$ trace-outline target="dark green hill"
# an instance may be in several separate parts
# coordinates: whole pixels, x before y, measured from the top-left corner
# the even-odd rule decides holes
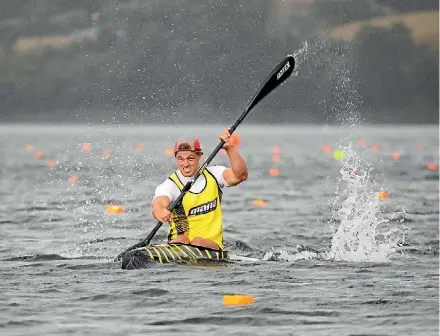
[[[308,40],[308,50],[293,82],[277,91],[256,113],[254,121],[338,122],[341,106],[348,98],[353,108],[368,112],[366,122],[438,122],[438,76],[438,50],[413,43],[410,31],[404,27],[390,29],[366,28],[355,42],[326,40],[326,34],[334,27],[354,21],[418,10],[438,9],[438,2],[352,0],[348,1],[275,1],[259,0],[248,2],[205,0],[129,0],[125,1],[85,0],[30,1],[2,0],[0,6],[0,120],[38,120],[44,116],[48,119],[129,121],[212,120],[223,120],[243,107],[267,73],[285,54],[297,51]],[[352,83],[350,87],[340,88],[345,77]],[[414,108],[422,112],[414,116]],[[266,109],[277,113],[268,115]]]

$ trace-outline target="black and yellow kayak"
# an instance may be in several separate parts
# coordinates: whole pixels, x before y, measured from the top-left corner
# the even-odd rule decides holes
[[[122,259],[122,269],[135,269],[148,267],[152,263],[158,263],[162,264],[171,263],[189,263],[212,262],[226,261],[230,260],[230,255],[228,251],[222,250],[217,250],[193,245],[177,243],[170,243],[172,244],[151,245],[133,250],[125,254]]]

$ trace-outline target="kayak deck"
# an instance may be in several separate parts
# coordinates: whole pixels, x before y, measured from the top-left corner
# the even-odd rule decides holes
[[[188,244],[172,243],[171,244],[151,245],[133,250],[125,254],[122,260],[122,269],[135,269],[148,267],[152,263],[158,263],[162,264],[171,263],[197,263],[201,261],[205,262],[230,260],[230,256],[228,251],[220,250],[216,250]]]

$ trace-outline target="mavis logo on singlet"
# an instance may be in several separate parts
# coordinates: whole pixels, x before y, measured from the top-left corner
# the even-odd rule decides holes
[[[205,214],[215,210],[217,207],[217,198],[212,201],[205,203],[196,207],[191,208],[189,211],[188,216],[193,216]]]

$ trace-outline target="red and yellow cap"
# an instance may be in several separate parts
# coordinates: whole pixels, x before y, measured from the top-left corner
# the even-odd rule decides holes
[[[203,154],[201,147],[200,141],[196,138],[189,140],[188,139],[184,139],[176,140],[174,144],[174,153],[176,156],[179,151],[190,151]]]

